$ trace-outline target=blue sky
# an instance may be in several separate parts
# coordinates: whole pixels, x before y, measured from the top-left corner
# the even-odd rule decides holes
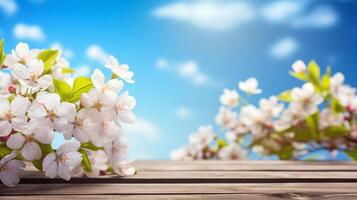
[[[188,134],[196,130],[197,126],[210,123],[214,125],[214,118],[219,106],[218,97],[224,88],[237,88],[238,81],[252,76],[257,77],[263,90],[263,96],[249,97],[252,102],[256,102],[259,97],[266,97],[297,85],[301,83],[288,76],[291,64],[298,59],[306,61],[314,59],[322,66],[331,65],[334,72],[340,71],[346,74],[348,83],[356,87],[357,26],[356,22],[357,2],[344,0],[255,1],[209,0],[198,1],[194,0],[175,1],[93,0],[89,1],[81,0],[71,1],[67,0],[0,0],[0,37],[5,38],[7,52],[20,41],[28,42],[34,48],[47,48],[54,44],[61,44],[65,56],[69,58],[72,67],[83,74],[90,73],[93,69],[102,67],[102,58],[110,53],[116,56],[120,62],[129,64],[135,75],[136,84],[125,87],[137,98],[136,112],[138,119],[136,124],[126,129],[131,145],[130,152],[131,158],[138,159],[154,158],[159,159],[168,158],[170,150],[186,143]]]

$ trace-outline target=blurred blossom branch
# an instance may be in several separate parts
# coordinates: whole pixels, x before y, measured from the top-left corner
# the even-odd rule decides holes
[[[276,96],[261,99],[258,106],[250,104],[242,98],[236,90],[225,89],[220,98],[221,106],[215,120],[225,133],[226,139],[217,137],[211,126],[200,127],[198,132],[191,135],[188,145],[184,146],[171,152],[171,157],[175,160],[208,159],[246,159],[248,154],[253,153],[265,159],[276,155],[279,159],[288,160],[313,159],[310,155],[316,152],[327,151],[334,157],[339,153],[344,153],[354,160],[357,159],[357,127],[356,123],[357,113],[357,102],[356,89],[344,83],[344,75],[340,73],[332,74],[329,66],[323,75],[320,68],[315,61],[310,61],[307,66],[303,61],[299,60],[292,64],[290,75],[304,82],[302,86],[293,88],[285,91]],[[258,81],[253,77],[237,84],[241,90],[249,95],[259,94],[263,91],[259,87]]]
[[[120,64],[115,57],[109,56],[105,65],[111,72],[111,77],[107,81],[102,71],[96,68],[91,77],[80,77],[74,78],[75,71],[69,66],[69,62],[62,57],[60,51],[53,49],[30,49],[26,43],[19,42],[14,50],[6,56],[3,46],[5,41],[1,40],[0,46],[0,180],[9,187],[13,187],[20,181],[19,174],[25,167],[25,162],[44,172],[47,177],[52,178],[59,177],[68,181],[72,176],[97,176],[110,173],[114,173],[125,176],[134,174],[135,170],[125,159],[127,145],[123,139],[122,123],[133,123],[136,117],[132,111],[137,101],[126,92],[121,92],[125,82],[132,83],[133,72],[129,71],[129,66],[125,64]],[[61,134],[67,141],[55,150],[52,145],[55,134]]]

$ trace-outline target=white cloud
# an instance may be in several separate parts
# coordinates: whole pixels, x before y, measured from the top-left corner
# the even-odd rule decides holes
[[[7,15],[12,15],[16,13],[17,9],[17,5],[16,1],[12,0],[0,0],[0,7],[4,12]]]
[[[167,59],[163,58],[159,58],[156,62],[156,67],[161,70],[171,71],[177,74],[184,79],[189,81],[195,85],[198,86],[205,86],[213,83],[213,81],[204,73],[200,70],[198,65],[197,62],[190,60],[182,62],[176,63],[172,63],[167,60]]]
[[[157,59],[156,63],[156,67],[159,69],[169,69],[169,62],[164,58],[161,58]]]
[[[45,39],[45,35],[43,32],[41,27],[36,25],[30,25],[19,23],[20,24],[16,24],[13,30],[13,33],[16,38],[22,40],[27,40],[42,41]]]
[[[288,38],[284,38],[278,41],[275,44],[274,43],[270,49],[270,53],[273,57],[278,58],[278,59],[287,57],[294,53],[295,53],[298,48],[298,44],[296,40],[292,38],[286,37]]]
[[[338,16],[334,9],[330,7],[326,6],[320,6],[309,13],[305,15],[295,19],[292,23],[293,26],[300,28],[326,28],[330,27],[334,25],[338,22]]]
[[[140,138],[145,140],[146,139],[150,141],[156,141],[159,137],[159,130],[157,126],[152,122],[149,120],[141,118],[137,118],[135,122],[133,124],[125,125],[124,128],[125,133],[129,138],[133,137],[137,138],[140,137]]]
[[[73,51],[71,49],[65,48],[58,42],[56,42],[52,44],[51,47],[53,49],[59,50],[61,53],[61,55],[68,59],[72,58],[73,56]]]
[[[108,54],[101,46],[93,44],[94,45],[91,45],[87,48],[86,53],[87,57],[92,60],[103,63],[105,62],[108,56]]]
[[[184,106],[180,106],[182,107],[178,107],[175,111],[176,116],[180,119],[182,120],[186,120],[192,118],[192,111],[188,108]]]
[[[293,18],[298,14],[302,12],[305,5],[302,1],[275,1],[271,3],[262,8],[262,16],[267,20],[273,23],[280,23],[285,22],[292,19]]]
[[[178,21],[183,22],[189,23],[197,27],[205,29],[212,30],[220,31],[229,30],[242,24],[246,23],[250,21],[255,18],[254,10],[250,4],[242,1],[235,1],[237,2],[229,1],[212,1],[201,0],[197,1],[178,2],[162,6],[155,9],[153,13],[156,17],[162,18],[166,18]]]
[[[271,23],[287,25],[296,28],[325,28],[334,26],[338,21],[338,16],[335,10],[329,6],[323,5],[319,5],[312,7],[308,7],[311,3],[311,1],[302,0],[296,1],[291,1],[282,0],[269,3],[262,7],[261,12],[263,19]]]

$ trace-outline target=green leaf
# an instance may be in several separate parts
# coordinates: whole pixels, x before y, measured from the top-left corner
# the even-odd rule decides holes
[[[63,68],[62,69],[62,73],[65,74],[70,74],[75,72],[75,70],[71,68],[67,67]]]
[[[328,137],[339,137],[347,135],[349,132],[349,130],[344,126],[331,126],[324,129],[324,135]]]
[[[327,91],[331,90],[330,89],[330,83],[331,71],[330,67],[328,67],[325,74],[324,75],[321,79],[320,84],[321,89]]]
[[[320,74],[320,69],[318,65],[317,65],[315,61],[310,61],[310,63],[308,65],[308,75],[309,79],[315,86],[319,86]]]
[[[319,129],[319,114],[317,111],[316,113],[307,117],[306,120],[307,125],[310,130],[310,131],[317,132]]]
[[[81,163],[84,170],[88,172],[91,172],[92,170],[91,162],[90,161],[88,157],[88,155],[85,149],[81,148],[80,147],[79,151],[82,155],[82,159]]]
[[[346,150],[345,153],[353,160],[357,160],[357,150]]]
[[[64,81],[56,79],[53,79],[53,83],[55,88],[55,92],[59,94],[61,98],[62,101],[68,101],[72,96],[72,89],[70,85]]]
[[[73,89],[73,91],[71,99],[68,101],[74,103],[78,101],[83,93],[87,93],[93,88],[93,84],[90,78],[86,77],[79,77],[74,80]]]
[[[290,72],[290,75],[298,79],[303,81],[307,81],[308,79],[308,75],[306,73],[302,72],[299,73],[295,72]]]
[[[45,50],[40,53],[37,58],[43,61],[44,63],[44,71],[45,73],[49,73],[51,69],[55,62],[55,61],[59,54],[59,51],[50,49],[46,50]]]
[[[103,150],[103,147],[99,147],[95,146],[92,142],[88,141],[90,142],[83,143],[82,142],[81,147],[87,149],[95,151],[99,150]]]
[[[345,112],[345,108],[341,105],[338,99],[334,98],[331,100],[331,108],[333,112],[333,113],[337,114],[343,112]]]
[[[280,101],[291,102],[292,100],[291,93],[292,91],[290,90],[286,90],[288,91],[285,91],[279,94],[278,98]]]
[[[43,160],[46,156],[54,151],[51,145],[52,144],[43,144],[39,142],[37,143],[39,144],[41,151],[42,155],[40,159],[38,160],[33,160],[32,162],[33,164],[38,170],[43,171],[42,164]]]
[[[5,145],[1,145],[0,148],[0,158],[3,158],[4,157],[12,152],[12,149],[9,148]]]
[[[224,147],[228,145],[228,143],[223,139],[217,139],[216,142],[219,149]]]
[[[293,156],[293,147],[289,145],[285,145],[285,147],[284,145],[278,153],[278,157],[279,155],[280,160],[291,160],[291,159]]]
[[[3,45],[4,47],[4,39],[3,39],[1,40],[0,41],[0,67],[1,67],[3,62],[5,59],[6,55],[4,49]]]

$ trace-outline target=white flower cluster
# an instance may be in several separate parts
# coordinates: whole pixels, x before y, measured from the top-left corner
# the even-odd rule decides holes
[[[357,100],[356,89],[344,83],[344,76],[340,72],[331,76],[330,68],[327,68],[326,73],[321,76],[320,67],[312,60],[307,67],[301,59],[293,64],[290,74],[296,78],[305,82],[302,86],[285,91],[278,96],[272,96],[267,99],[260,99],[258,107],[248,103],[236,90],[225,89],[220,97],[221,106],[215,120],[222,130],[226,131],[226,140],[210,137],[207,133],[201,141],[209,141],[214,144],[206,145],[204,149],[191,141],[195,135],[190,136],[189,145],[174,151],[171,156],[174,160],[193,159],[244,159],[249,151],[262,155],[276,155],[281,159],[300,159],[317,150],[327,150],[334,154],[338,150],[348,155],[353,159],[357,159]],[[239,88],[249,95],[262,93],[258,86],[258,81],[254,78],[250,78],[243,82],[239,82]],[[248,145],[243,145],[246,141],[250,141]]]
[[[111,72],[111,79],[107,81],[102,71],[96,68],[91,77],[82,77],[72,78],[74,70],[69,67],[68,61],[61,57],[59,51],[52,49],[43,50],[35,49],[30,49],[26,43],[19,43],[11,53],[6,55],[3,50],[3,40],[0,44],[0,65],[2,69],[0,75],[0,179],[6,185],[11,187],[20,182],[18,173],[24,169],[24,162],[31,163],[38,169],[45,172],[46,176],[50,178],[58,177],[67,180],[76,175],[96,176],[107,173],[116,173],[122,175],[132,175],[136,170],[125,161],[125,155],[127,146],[124,141],[122,123],[133,123],[136,119],[132,111],[136,104],[136,100],[126,92],[121,92],[124,85],[123,80],[129,83],[135,83],[132,79],[134,74],[130,71],[128,65],[121,65],[114,56],[110,56],[105,65]],[[53,149],[52,145],[55,134],[61,134],[67,141],[57,149]]]

